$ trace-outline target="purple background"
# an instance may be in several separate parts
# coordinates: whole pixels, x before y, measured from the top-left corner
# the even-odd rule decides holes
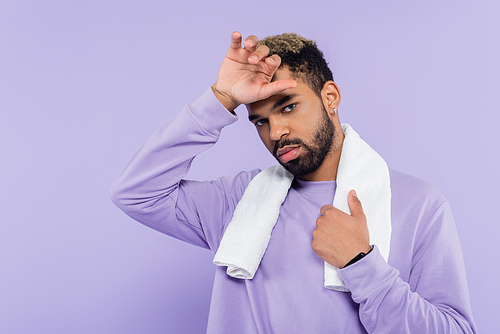
[[[317,41],[330,64],[343,96],[340,112],[341,121],[350,123],[387,161],[391,167],[435,183],[451,202],[463,249],[474,315],[480,332],[488,333],[496,329],[500,289],[494,277],[498,272],[498,228],[499,148],[498,117],[500,7],[497,1],[289,1],[275,4],[264,1],[178,1],[44,1],[1,1],[0,6],[0,141],[2,157],[0,168],[0,333],[202,333],[206,325],[214,270],[211,253],[179,242],[136,223],[114,207],[108,196],[110,185],[132,154],[163,121],[174,116],[183,105],[194,100],[216,80],[218,67],[229,45],[229,35],[234,29],[261,37],[292,30]],[[274,163],[240,108],[241,121],[225,129],[217,146],[195,159],[189,178],[206,179]]]

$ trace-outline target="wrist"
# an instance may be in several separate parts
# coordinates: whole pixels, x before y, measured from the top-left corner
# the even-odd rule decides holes
[[[232,100],[228,94],[222,92],[216,88],[216,83],[214,83],[211,87],[212,90],[214,94],[219,101],[227,110],[233,114],[235,114],[234,111],[239,105]]]
[[[357,262],[363,258],[370,253],[373,249],[373,247],[369,246],[370,247],[366,250],[358,254],[353,258],[345,265],[340,269],[342,269],[347,267]]]

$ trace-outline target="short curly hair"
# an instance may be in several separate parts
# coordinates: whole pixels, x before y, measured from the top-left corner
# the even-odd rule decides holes
[[[281,59],[281,64],[279,68],[288,67],[294,77],[296,74],[299,78],[303,78],[306,84],[319,96],[324,85],[329,80],[333,81],[333,75],[324,57],[323,52],[319,50],[314,40],[309,40],[295,33],[284,33],[279,35],[269,36],[259,41],[258,46],[265,45],[270,49],[269,55],[278,54]]]

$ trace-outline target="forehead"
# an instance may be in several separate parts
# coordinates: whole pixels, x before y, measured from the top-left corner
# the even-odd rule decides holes
[[[291,72],[288,67],[285,66],[281,68],[277,69],[271,81],[276,81],[278,80],[292,78],[293,80],[295,76],[296,78],[298,75]]]
[[[247,108],[249,115],[265,110],[269,111],[274,104],[278,101],[289,95],[295,95],[301,98],[317,98],[317,96],[314,92],[305,82],[301,75],[292,75],[292,72],[287,67],[278,69],[272,79],[272,82],[279,80],[286,79],[292,79],[297,82],[297,86],[295,87],[273,95],[263,100],[257,101],[248,105],[247,104]]]

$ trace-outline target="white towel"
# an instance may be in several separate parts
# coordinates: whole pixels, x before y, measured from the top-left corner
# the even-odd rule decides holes
[[[272,231],[277,221],[281,205],[284,201],[293,180],[293,175],[278,164],[262,171],[250,182],[235,210],[233,217],[224,234],[214,259],[213,264],[220,266],[227,266],[227,274],[235,278],[252,279],[261,261],[271,237]],[[390,247],[391,227],[391,196],[389,170],[385,161],[345,122],[342,126],[345,136],[338,168],[336,182],[337,186],[333,202],[333,206],[349,214],[350,212],[347,201],[347,197],[350,190],[355,189],[363,207],[367,220],[371,243],[376,244],[385,260],[388,260]],[[325,288],[341,291],[349,291],[339,275],[337,268],[325,262],[324,281]]]

